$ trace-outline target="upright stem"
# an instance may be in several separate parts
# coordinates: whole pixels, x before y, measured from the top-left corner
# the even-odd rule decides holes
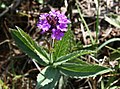
[[[50,52],[50,63],[53,63],[53,53],[54,43],[55,39],[52,39],[51,47]],[[51,51],[51,49],[52,49],[52,50]]]
[[[52,39],[52,47],[51,45],[52,49],[54,47],[54,43],[55,39]]]

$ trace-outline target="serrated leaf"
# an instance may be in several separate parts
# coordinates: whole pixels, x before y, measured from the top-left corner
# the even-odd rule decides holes
[[[48,60],[48,54],[44,51],[46,50],[44,50],[35,43],[35,41],[33,41],[33,39],[21,29],[17,27],[17,31],[16,29],[10,29],[11,31],[12,36],[14,39],[19,48],[23,51],[29,56],[34,59],[39,63],[43,65],[46,65],[49,61],[48,62],[49,58]]]
[[[79,59],[81,58],[76,58],[73,60],[68,61],[65,63],[70,63],[74,64],[74,62],[76,66],[76,64],[80,65],[78,64],[85,65],[92,65],[82,60]]]
[[[31,48],[33,48],[33,50],[35,50],[37,54],[38,53],[38,55],[41,55],[41,57],[43,57],[43,59],[45,59],[47,61],[46,59],[48,59],[49,60],[49,56],[48,53],[44,49],[42,49],[42,47],[38,46],[38,44],[35,43],[35,41],[27,34],[21,29],[19,27],[17,27],[18,30],[21,33],[21,36],[25,36],[26,41],[30,42],[31,44],[28,45],[31,45]],[[26,38],[27,38],[27,39]],[[39,53],[40,53],[40,54]],[[42,54],[42,55],[41,54]]]
[[[54,89],[55,86],[58,81],[58,80],[60,76],[60,74],[58,70],[54,68],[50,67],[48,67],[44,68],[41,72],[41,73],[38,74],[37,79],[37,84],[36,88],[38,89],[42,87],[44,89]]]
[[[118,28],[120,28],[120,16],[115,14],[110,14],[107,16],[105,16],[105,20],[109,23]]]
[[[55,65],[59,65],[73,59],[78,58],[76,57],[81,56],[87,54],[93,53],[93,51],[83,50],[79,51],[77,51],[66,55],[66,56],[59,57],[55,63],[53,64]]]
[[[110,68],[107,68],[102,66],[89,64],[88,63],[84,63],[81,61],[78,62],[80,63],[65,63],[59,66],[59,67],[61,71],[61,73],[63,73],[65,75],[70,76],[76,78],[83,78],[92,77],[97,75],[106,73],[112,71]]]
[[[71,30],[68,30],[65,34],[63,38],[62,39],[62,40],[56,42],[54,46],[54,50],[53,57],[55,61],[58,57],[68,54],[67,53],[68,49],[70,45],[70,41],[69,43],[71,35]],[[69,26],[69,28],[70,28],[70,27]]]
[[[54,78],[52,82],[51,82],[47,85],[46,85],[43,87],[41,88],[46,89],[55,89],[55,87],[57,84],[59,80],[61,75],[59,74],[61,73],[57,73]]]
[[[49,83],[52,82],[53,79],[49,79],[45,77],[45,73],[48,68],[49,67],[45,67],[41,72],[41,73],[38,74],[37,79],[37,86],[36,87],[37,89],[43,86],[44,86]]]

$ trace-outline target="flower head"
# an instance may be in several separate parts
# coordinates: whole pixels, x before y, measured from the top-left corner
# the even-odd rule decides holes
[[[42,33],[47,32],[51,32],[51,35],[52,39],[61,40],[61,39],[64,35],[64,34],[67,30],[67,26],[69,22],[70,24],[70,22],[65,15],[66,14],[59,12],[61,11],[56,10],[56,11],[53,10],[48,13],[42,14],[41,14],[39,18],[39,21],[37,25],[38,28],[42,29]]]
[[[52,30],[52,36],[51,34],[52,39],[61,40],[61,39],[64,35],[64,33],[58,29],[57,30],[55,29]]]

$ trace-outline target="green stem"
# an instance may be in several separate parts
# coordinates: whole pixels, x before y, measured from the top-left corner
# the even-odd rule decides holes
[[[52,51],[50,48],[50,63],[53,63],[53,53],[54,43],[55,39],[52,39],[52,41],[51,45]]]

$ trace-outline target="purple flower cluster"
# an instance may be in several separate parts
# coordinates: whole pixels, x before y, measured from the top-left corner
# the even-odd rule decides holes
[[[55,10],[57,11],[50,11],[49,13],[45,13],[40,15],[38,24],[37,25],[38,28],[42,29],[42,33],[48,32],[52,33],[51,34],[52,39],[61,40],[62,36],[63,37],[65,32],[67,31],[67,26],[69,22],[70,24],[70,22],[65,15],[66,14],[59,12],[61,11]]]

